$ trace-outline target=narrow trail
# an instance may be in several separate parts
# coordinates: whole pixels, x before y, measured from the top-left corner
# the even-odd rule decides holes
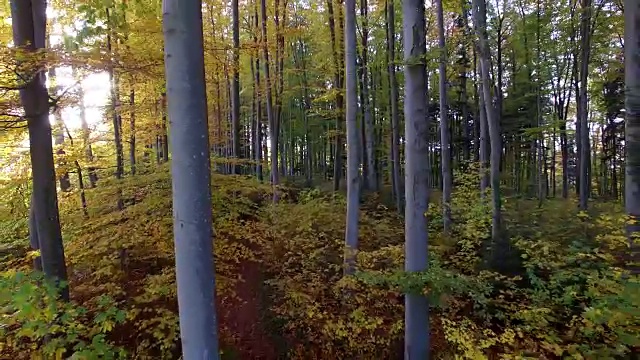
[[[221,320],[235,337],[235,342],[233,350],[235,354],[227,358],[246,360],[278,360],[277,352],[271,337],[266,330],[264,322],[264,317],[260,293],[263,287],[262,282],[262,274],[260,264],[249,260],[242,263],[238,269],[241,280],[236,283],[235,291],[239,301],[236,306],[228,304],[228,310],[222,316]]]

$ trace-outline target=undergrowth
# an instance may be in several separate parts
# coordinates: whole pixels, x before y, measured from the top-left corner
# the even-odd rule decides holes
[[[627,245],[623,232],[624,217],[618,204],[599,203],[587,214],[578,212],[575,202],[550,199],[537,208],[537,201],[510,197],[505,201],[505,231],[519,259],[517,268],[507,276],[486,269],[481,258],[490,229],[490,208],[478,196],[476,175],[457,174],[452,208],[454,225],[450,236],[442,236],[439,205],[435,195],[427,216],[430,222],[430,270],[410,276],[401,271],[404,260],[403,220],[375,196],[367,195],[362,204],[357,276],[342,277],[345,206],[343,197],[317,190],[283,189],[285,196],[278,205],[270,205],[271,188],[248,177],[213,175],[212,185],[218,310],[221,342],[227,350],[223,356],[246,358],[252,352],[235,320],[239,302],[261,301],[261,319],[278,340],[278,347],[292,359],[334,358],[381,359],[401,358],[403,333],[403,292],[423,292],[432,304],[431,345],[435,358],[622,358],[640,347],[640,288],[637,277],[625,276],[618,255],[625,251]],[[29,195],[23,184],[4,187],[6,202],[0,224],[2,267],[0,282],[0,358],[27,359],[34,353],[78,358],[177,359],[180,349],[174,269],[170,179],[166,168],[119,182],[108,180],[87,191],[88,215],[84,217],[77,192],[61,194],[60,204],[72,299],[68,304],[56,300],[54,287],[29,269],[33,252],[28,251],[26,215]],[[257,266],[264,281],[257,299],[244,299],[237,291],[248,266]],[[126,208],[119,212],[116,207],[117,189],[121,189]]]

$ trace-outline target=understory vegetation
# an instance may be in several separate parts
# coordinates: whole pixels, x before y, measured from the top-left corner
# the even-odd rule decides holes
[[[224,359],[277,358],[304,359],[321,358],[394,359],[402,355],[404,292],[424,292],[431,304],[431,348],[435,358],[565,358],[609,359],[630,357],[640,346],[640,286],[637,277],[622,277],[620,254],[628,247],[623,229],[624,215],[619,203],[597,203],[588,212],[579,212],[576,201],[551,199],[538,206],[538,200],[508,196],[504,202],[505,230],[513,245],[512,254],[521,259],[501,275],[482,268],[483,244],[491,226],[491,210],[477,193],[477,171],[457,174],[452,203],[453,228],[449,236],[443,236],[436,193],[427,215],[430,226],[430,269],[424,273],[403,273],[404,222],[379,194],[363,195],[356,276],[342,277],[345,199],[339,194],[291,185],[282,187],[283,195],[279,203],[271,204],[271,187],[246,176],[212,174],[212,192],[219,333]],[[72,301],[59,301],[55,286],[31,270],[34,253],[28,249],[26,184],[6,184],[3,191],[0,293],[0,359],[31,359],[32,353],[88,359],[175,359],[180,353],[171,212],[171,182],[166,165],[155,171],[126,179],[120,185],[126,206],[122,212],[115,208],[117,189],[106,181],[101,187],[86,190],[89,216],[84,216],[77,192],[62,193],[60,204]]]

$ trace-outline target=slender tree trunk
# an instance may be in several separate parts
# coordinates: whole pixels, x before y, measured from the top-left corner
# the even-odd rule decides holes
[[[119,85],[119,82],[116,76],[113,61],[109,65],[109,75],[111,90],[111,107],[113,119],[114,135],[114,139],[116,151],[116,170],[115,175],[117,179],[122,179],[124,173],[122,136],[121,117],[119,111],[120,102],[118,89]],[[110,9],[107,7],[107,21],[109,28],[107,36],[107,51],[112,58],[114,54],[113,47],[113,30],[111,22]],[[123,208],[120,204],[121,200],[120,198],[118,207]]]
[[[429,163],[425,160],[428,156],[429,119],[427,112],[427,81],[425,61],[426,48],[424,0],[404,0],[402,4],[403,14],[403,28],[405,75],[405,100],[404,105],[406,146],[405,144],[406,177],[405,196],[406,200],[405,211],[405,272],[419,272],[426,271],[428,266],[428,236],[427,225],[424,214],[428,211],[428,190]],[[405,297],[405,340],[404,355],[407,360],[429,359],[429,306],[426,297],[420,293],[408,293]]]
[[[87,161],[89,164],[88,171],[88,175],[91,188],[95,188],[97,183],[98,179],[95,169],[91,164],[94,160],[93,152],[92,147],[90,141],[90,131],[86,117],[86,108],[84,102],[84,92],[83,85],[81,82],[78,86],[79,107],[80,113],[80,118],[82,131],[83,141],[83,145],[85,150],[85,154]],[[77,69],[72,67],[73,78],[76,79]]]
[[[306,61],[306,55],[305,44],[299,39],[300,59],[302,70],[303,103],[304,134],[305,147],[304,164],[304,169],[306,182],[306,186],[311,186],[313,180],[312,159],[312,153],[311,140],[309,131],[308,114],[310,107],[310,100],[308,88],[308,83]]]
[[[626,212],[631,221],[627,223],[627,233],[630,245],[629,264],[629,269],[636,274],[640,273],[640,241],[636,238],[640,232],[640,2],[632,0],[625,0],[624,4],[625,8],[625,90],[625,130],[626,152],[625,177],[625,202]]]
[[[67,272],[59,216],[56,188],[56,177],[53,157],[52,134],[49,118],[49,105],[44,72],[40,71],[32,79],[20,92],[20,98],[25,114],[29,135],[30,158],[32,166],[33,186],[33,199],[32,203],[33,213],[32,220],[41,254],[42,269],[47,277],[57,282],[67,281]],[[45,47],[46,20],[46,2],[42,0],[11,0],[11,11],[13,35],[13,41],[16,47],[21,47],[30,52],[35,52]],[[64,286],[60,291],[62,299],[69,300],[69,295],[68,287]],[[22,78],[31,78],[33,74],[24,74]]]
[[[263,176],[262,161],[263,157],[262,144],[263,139],[262,138],[262,100],[261,98],[262,94],[260,90],[261,86],[260,73],[260,60],[259,51],[256,47],[255,70],[255,75],[254,84],[257,110],[256,117],[255,148],[256,146],[256,173],[259,181],[263,182]],[[260,34],[258,10],[258,5],[256,0],[254,6],[254,21],[253,25],[255,29],[254,36],[254,41],[257,47],[259,45],[258,36]],[[261,37],[260,41],[264,41]]]
[[[490,88],[491,81],[489,76],[490,70],[490,53],[488,39],[486,29],[486,5],[485,0],[473,0],[474,4],[473,9],[477,35],[479,40],[479,46],[480,74],[489,134],[491,151],[490,156],[490,173],[492,193],[492,239],[493,243],[490,261],[492,265],[497,265],[499,261],[503,260],[506,249],[504,242],[501,235],[501,208],[500,185],[500,165],[502,149],[502,142],[500,128],[500,120],[495,110],[491,100],[492,98]]]
[[[53,112],[54,120],[54,144],[57,148],[56,154],[62,157],[59,162],[59,166],[66,167],[65,152],[63,147],[65,139],[64,132],[64,125],[61,113],[61,109],[58,104],[56,104]],[[51,96],[55,98],[59,97],[60,88],[57,84],[56,69],[50,66],[48,74],[50,85]],[[67,192],[71,190],[71,184],[68,171],[65,170],[59,178],[60,191]]]
[[[168,127],[168,114],[167,105],[166,92],[161,92],[162,113],[161,134],[162,156],[162,162],[169,162],[169,147],[168,130],[167,125]]]
[[[451,211],[450,207],[452,186],[451,159],[451,147],[449,133],[449,124],[447,112],[446,64],[446,49],[443,14],[442,0],[436,0],[436,11],[437,19],[440,55],[439,72],[440,121],[441,159],[443,202],[443,219],[444,233],[448,235],[450,233],[451,221]]]
[[[368,39],[369,35],[368,24],[368,5],[367,0],[361,0],[360,13],[362,20],[362,89],[361,89],[363,101],[362,103],[364,115],[364,125],[366,164],[366,182],[365,187],[369,190],[374,191],[378,191],[377,186],[377,176],[375,164],[375,132],[371,106],[370,102],[369,85],[368,54]]]
[[[241,158],[240,147],[240,119],[239,72],[239,18],[238,0],[231,0],[232,14],[233,42],[232,73],[232,84],[231,89],[232,95],[231,99],[232,103],[232,109],[231,113],[232,117],[232,157],[237,158]],[[239,174],[240,170],[240,166],[236,165],[232,167],[232,173]]]
[[[129,152],[131,171],[131,175],[136,175],[136,129],[135,122],[136,118],[135,103],[135,91],[134,86],[132,81],[129,97],[130,113],[130,120],[129,127],[130,125],[129,146],[130,144]]]
[[[266,108],[270,134],[270,144],[271,148],[270,152],[271,166],[271,180],[273,187],[273,201],[277,202],[279,198],[277,186],[279,185],[278,160],[278,134],[276,124],[276,119],[274,119],[272,100],[272,89],[270,71],[269,54],[267,40],[267,23],[266,0],[261,0],[262,32],[262,45],[264,61],[265,86],[266,90]]]
[[[589,169],[590,159],[590,142],[588,122],[588,101],[587,94],[589,61],[590,57],[591,37],[591,12],[592,0],[581,0],[581,8],[582,6],[580,33],[581,35],[580,68],[579,73],[580,78],[579,99],[579,105],[580,109],[578,121],[580,122],[580,131],[579,133],[581,145],[581,150],[579,155],[580,167],[580,188],[579,197],[581,210],[587,210],[590,186],[589,187],[590,179]]]
[[[480,188],[481,196],[484,200],[486,192],[489,187],[489,133],[487,121],[487,117],[483,87],[484,86],[482,81],[478,81],[477,87],[478,89],[477,93],[479,113],[478,120],[479,118],[479,151],[480,173]],[[477,73],[481,74],[480,64],[478,61],[477,66]]]
[[[355,270],[355,261],[358,248],[358,229],[360,186],[360,176],[359,141],[357,119],[358,106],[357,102],[356,49],[356,29],[355,0],[345,0],[345,29],[346,99],[347,151],[347,213],[345,239],[345,275],[353,274]]]
[[[402,209],[401,181],[401,172],[399,144],[400,133],[398,99],[398,89],[396,76],[395,37],[395,11],[394,0],[389,1],[385,0],[387,7],[387,31],[388,35],[387,42],[389,83],[390,93],[391,121],[391,162],[392,184],[393,191],[396,195],[395,201],[398,212]]]
[[[202,2],[198,0],[166,0],[163,4],[163,25],[165,44],[165,62],[170,118],[177,120],[171,122],[171,143],[173,156],[172,167],[174,230],[176,258],[176,275],[183,359],[219,359],[215,297],[215,279],[212,241],[213,237],[210,180],[210,160],[205,82],[202,24]]]
[[[327,6],[329,17],[329,26],[333,51],[334,69],[334,85],[337,90],[336,99],[336,120],[334,144],[334,158],[333,181],[333,190],[338,191],[340,187],[340,182],[342,174],[342,143],[341,124],[343,120],[343,112],[344,108],[343,97],[343,81],[341,73],[341,62],[339,59],[339,43],[336,32],[335,25],[335,17],[333,5],[333,0],[327,0]]]

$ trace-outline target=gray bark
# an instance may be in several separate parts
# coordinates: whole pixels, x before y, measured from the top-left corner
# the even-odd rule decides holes
[[[338,92],[336,95],[336,109],[337,114],[336,119],[336,124],[334,144],[333,189],[334,191],[338,191],[340,187],[340,182],[342,174],[342,136],[341,132],[344,107],[342,87],[343,87],[343,79],[339,57],[339,47],[335,27],[335,17],[333,9],[333,0],[327,0],[327,7],[329,18],[329,25],[333,52],[334,66],[334,85]]]
[[[37,234],[37,242],[40,247],[43,271],[47,277],[57,282],[67,280],[67,272],[59,218],[59,214],[56,189],[56,177],[53,157],[52,132],[49,120],[49,105],[44,72],[40,71],[33,78],[20,92],[20,97],[27,121],[28,128],[33,181],[32,221],[35,225],[33,235]],[[46,11],[46,2],[42,0],[12,0],[10,4],[12,18],[13,40],[16,47],[23,47],[30,52],[34,52],[45,47]],[[70,294],[66,286],[60,290],[61,297],[68,300]],[[24,74],[24,78],[32,78],[31,74]]]
[[[231,100],[232,104],[232,109],[231,113],[232,119],[232,156],[236,158],[241,158],[240,147],[240,119],[239,72],[239,17],[238,0],[231,0],[232,12],[233,44],[233,59],[232,68],[233,74],[231,90],[232,96]],[[240,166],[232,166],[232,173],[239,174],[240,170]]]
[[[271,149],[270,153],[271,165],[271,180],[273,187],[273,201],[278,202],[278,194],[277,187],[279,183],[278,162],[278,134],[276,124],[276,119],[274,119],[273,105],[272,100],[272,87],[270,73],[270,69],[269,54],[267,40],[267,23],[266,0],[261,0],[261,7],[262,45],[264,60],[264,68],[266,95],[266,108],[269,127],[269,132]]]
[[[163,4],[163,30],[165,42],[165,61],[172,155],[173,207],[176,260],[176,274],[183,359],[219,359],[219,353],[215,304],[215,281],[212,240],[213,236],[210,179],[210,160],[204,66],[201,0],[165,0]]]
[[[394,0],[387,1],[387,25],[388,67],[390,95],[391,121],[391,128],[392,132],[391,141],[391,168],[393,193],[395,194],[396,207],[400,213],[402,206],[401,184],[400,169],[399,136],[400,131],[399,124],[398,90],[396,74],[395,39],[395,11]]]
[[[451,223],[451,211],[450,207],[452,186],[451,155],[449,128],[449,123],[447,113],[447,98],[446,75],[446,48],[443,13],[442,0],[436,0],[436,6],[438,29],[440,56],[439,70],[440,124],[441,154],[441,160],[443,200],[443,219],[444,233],[449,235]]]
[[[590,187],[590,176],[589,172],[590,156],[590,143],[588,123],[588,99],[587,95],[589,60],[590,56],[591,36],[591,12],[592,0],[581,0],[581,6],[582,10],[580,31],[581,35],[581,42],[579,79],[580,83],[579,88],[579,115],[580,131],[579,133],[581,146],[579,155],[580,171],[579,201],[581,210],[587,210]]]
[[[361,7],[360,14],[362,18],[362,44],[363,48],[362,53],[362,93],[364,112],[364,126],[366,162],[366,168],[367,172],[365,185],[368,190],[377,191],[377,176],[375,162],[376,158],[375,153],[375,132],[369,93],[368,46],[368,38],[369,34],[368,27],[368,9],[367,0],[361,0]]]
[[[482,81],[478,81],[477,88],[478,88],[477,95],[479,112],[478,110],[479,128],[480,128],[479,135],[479,151],[480,173],[480,186],[481,196],[484,200],[486,196],[486,191],[489,187],[489,135],[486,111]],[[477,73],[481,74],[480,65],[478,61],[477,66]]]
[[[625,107],[626,111],[625,120],[626,159],[625,170],[625,204],[627,214],[632,221],[626,226],[630,244],[630,268],[635,273],[640,273],[640,242],[636,239],[640,231],[640,99],[640,2],[633,0],[625,0],[625,88]]]
[[[502,149],[502,142],[500,128],[500,119],[492,102],[490,72],[490,53],[487,33],[486,28],[486,4],[485,0],[473,0],[473,14],[477,36],[478,36],[480,68],[480,76],[484,107],[485,108],[491,149],[490,158],[490,179],[492,191],[492,253],[490,258],[492,264],[497,264],[493,261],[501,261],[501,255],[504,255],[503,241],[501,237],[501,205],[500,182],[500,165]]]
[[[360,183],[359,134],[357,119],[358,110],[357,99],[356,52],[356,31],[355,0],[345,0],[345,50],[346,118],[347,142],[347,213],[345,239],[345,274],[352,274],[355,270],[355,262],[358,245],[358,230]]]
[[[426,52],[424,0],[404,0],[402,5],[403,13],[403,28],[405,75],[405,100],[404,104],[406,145],[405,150],[406,173],[405,194],[405,272],[419,272],[426,271],[428,266],[428,232],[425,214],[428,209],[428,199],[429,193],[428,180],[429,176],[428,145],[429,119],[427,115],[427,88],[426,69],[424,56]],[[405,298],[405,338],[404,355],[407,360],[429,359],[429,307],[426,296],[419,293],[408,293]]]
[[[111,91],[111,107],[113,120],[114,134],[114,139],[116,151],[116,170],[115,175],[117,179],[122,179],[124,171],[123,160],[123,154],[122,135],[121,116],[119,112],[119,106],[120,104],[118,86],[119,82],[116,76],[113,63],[110,63],[108,68]],[[107,36],[107,50],[110,56],[113,56],[113,41],[112,34],[113,30],[110,21],[110,9],[107,8],[107,21],[109,29]]]

